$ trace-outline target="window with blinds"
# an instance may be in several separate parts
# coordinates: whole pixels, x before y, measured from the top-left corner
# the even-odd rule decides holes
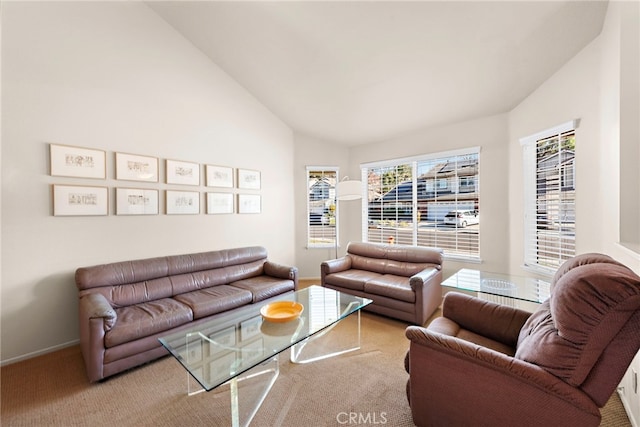
[[[524,157],[525,187],[525,265],[530,268],[551,274],[566,260],[575,255],[575,149],[576,142],[575,133],[575,122],[570,122],[522,140]]]
[[[480,218],[479,211],[479,148],[472,149],[441,153],[394,161],[362,165],[362,180],[367,183],[368,200],[365,214],[367,220],[363,222],[363,239],[370,242],[402,244],[442,248],[446,257],[452,258],[479,259]]]
[[[338,168],[316,167],[307,167],[307,237],[307,247],[334,247],[336,240],[336,213],[335,190],[338,173]]]

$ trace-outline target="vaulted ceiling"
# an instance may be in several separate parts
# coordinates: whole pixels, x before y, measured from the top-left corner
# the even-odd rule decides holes
[[[607,6],[605,1],[288,1],[277,2],[257,1],[151,1],[146,4],[287,124],[297,132],[323,140],[350,145],[381,141],[422,128],[461,121],[508,111],[520,102],[599,34],[602,28]]]

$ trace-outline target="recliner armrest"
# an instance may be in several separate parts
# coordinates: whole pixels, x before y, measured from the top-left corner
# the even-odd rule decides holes
[[[442,305],[442,316],[453,321],[462,328],[513,347],[516,346],[520,331],[531,313],[520,309],[498,304],[457,292],[450,292],[445,295]]]

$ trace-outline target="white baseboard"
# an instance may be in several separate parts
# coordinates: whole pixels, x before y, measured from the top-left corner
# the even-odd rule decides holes
[[[626,397],[621,391],[618,387],[617,391],[628,418],[632,426],[633,427],[639,427],[638,425],[638,421],[640,421],[635,419]]]
[[[0,366],[4,366],[26,360],[42,355],[46,354],[69,347],[79,344],[79,340],[74,340],[69,342],[47,348],[16,357],[5,360],[0,360]]]

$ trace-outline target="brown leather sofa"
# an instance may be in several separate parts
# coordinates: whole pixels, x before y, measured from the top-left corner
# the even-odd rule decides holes
[[[407,393],[414,423],[418,426],[449,425],[497,426],[598,426],[602,417],[598,409],[604,406],[613,393],[640,347],[640,277],[626,267],[607,256],[599,254],[584,254],[565,261],[552,280],[551,296],[533,313],[458,293],[448,293],[443,300],[442,317],[433,320],[427,328],[410,326],[405,330],[411,346],[404,363],[409,375]]]
[[[80,344],[89,380],[97,381],[158,358],[168,353],[157,339],[163,335],[191,328],[199,324],[213,320],[220,314],[244,305],[260,302],[298,289],[298,272],[296,268],[284,266],[268,261],[266,248],[257,246],[119,262],[76,269],[75,279],[79,292]]]
[[[368,298],[374,301],[365,310],[406,321],[418,325],[423,325],[441,303],[442,297],[442,253],[440,249],[404,245],[382,244],[359,242],[352,242],[348,244],[346,256],[321,263],[321,284],[326,287],[354,295]]]

